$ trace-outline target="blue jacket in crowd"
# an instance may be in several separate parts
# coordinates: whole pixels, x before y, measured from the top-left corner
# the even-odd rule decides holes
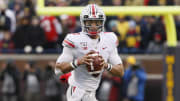
[[[129,99],[133,101],[144,101],[144,96],[145,82],[147,78],[146,73],[143,68],[142,68],[138,66],[138,67],[137,69],[133,69],[133,67],[129,67],[125,72],[123,79],[123,95]],[[138,78],[136,79],[137,83],[134,87],[138,87],[136,89],[137,91],[135,95],[131,96],[128,95],[128,88],[130,84],[133,77],[134,77]]]

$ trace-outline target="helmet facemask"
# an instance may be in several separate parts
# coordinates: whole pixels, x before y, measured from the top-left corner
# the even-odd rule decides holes
[[[85,20],[84,23],[84,30],[92,35],[97,35],[95,34],[99,33],[103,31],[103,26],[104,28],[103,24],[103,20]]]

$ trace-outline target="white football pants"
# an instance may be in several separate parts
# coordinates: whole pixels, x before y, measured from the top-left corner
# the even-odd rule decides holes
[[[97,93],[95,92],[86,91],[84,90],[73,86],[69,86],[68,90],[67,91],[67,96],[66,94],[67,98],[67,101],[99,101],[97,100],[96,99],[95,94]]]

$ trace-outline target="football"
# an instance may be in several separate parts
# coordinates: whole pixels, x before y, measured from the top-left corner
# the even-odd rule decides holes
[[[93,59],[93,61],[90,66],[89,64],[87,67],[89,74],[90,74],[95,77],[96,77],[100,74],[102,67],[100,64],[101,63],[101,59],[97,53],[93,54],[92,53]]]

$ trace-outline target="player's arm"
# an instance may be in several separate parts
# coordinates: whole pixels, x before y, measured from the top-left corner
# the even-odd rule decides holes
[[[117,49],[116,49],[113,51],[112,52],[110,55],[109,59],[109,63],[104,63],[104,68],[111,73],[116,76],[118,76],[122,77],[124,74],[124,69],[121,58],[120,58],[118,54]]]
[[[64,46],[62,54],[59,56],[56,62],[55,69],[55,74],[61,74],[59,75],[72,71],[73,69],[73,68],[70,63],[72,60],[73,62],[73,53],[71,48],[65,47]]]
[[[116,76],[118,76],[122,77],[124,75],[124,71],[123,64],[116,64],[118,65],[113,65],[111,70],[109,72]]]
[[[72,48],[64,47],[63,50],[62,54],[61,54],[57,60],[55,67],[55,74],[57,75],[61,75],[65,73],[67,73],[73,70],[79,66],[80,65],[85,64],[90,65],[90,63],[92,60],[90,54],[91,54],[95,53],[93,51],[88,53],[82,57],[78,59],[74,59],[73,56]]]

